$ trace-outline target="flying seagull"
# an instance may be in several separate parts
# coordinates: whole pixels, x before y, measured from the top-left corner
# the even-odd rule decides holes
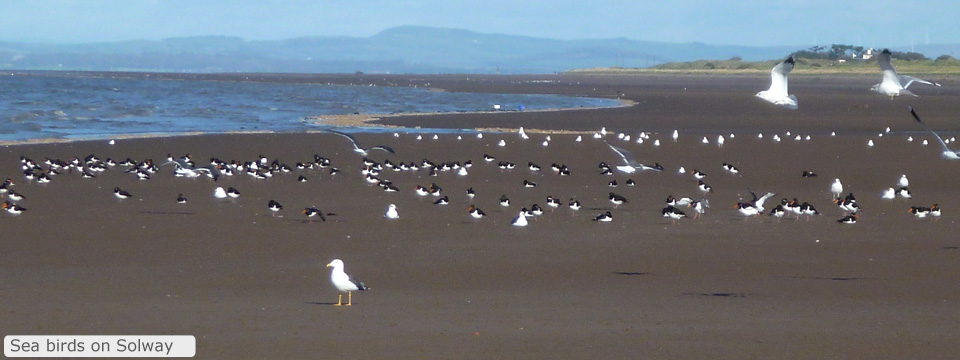
[[[890,97],[892,99],[896,96],[905,95],[918,96],[906,89],[913,83],[917,82],[929,85],[940,87],[941,85],[937,83],[904,75],[898,75],[891,63],[891,53],[889,49],[885,49],[877,55],[877,61],[882,71],[882,82],[873,86],[871,90]]]
[[[626,150],[612,145],[608,143],[606,144],[621,157],[626,165],[617,166],[617,169],[625,173],[634,173],[637,169],[644,170],[650,170],[661,171],[662,168],[654,166],[650,166],[638,163],[632,154]]]
[[[769,89],[757,93],[756,96],[768,102],[788,109],[795,110],[799,107],[796,97],[788,94],[788,76],[795,66],[795,58],[791,56],[776,65],[771,71],[771,84]]]
[[[339,259],[335,259],[330,263],[325,266],[334,268],[331,274],[331,280],[335,287],[341,292],[348,292],[348,302],[346,306],[352,306],[352,291],[363,291],[368,290],[364,283],[355,279],[344,272],[344,265],[343,261]],[[342,306],[342,294],[339,294],[337,306]]]
[[[948,159],[955,160],[960,159],[960,151],[954,151],[949,149],[946,144],[939,135],[923,122],[914,110],[912,106],[907,106],[910,110],[911,115],[928,131],[934,135],[940,143],[942,150],[941,157]]]
[[[385,146],[374,146],[368,149],[361,148],[354,137],[349,134],[334,130],[325,130],[328,132],[342,136],[350,140],[354,148],[353,151],[363,156],[368,156],[368,151],[375,150],[381,150],[386,151],[390,153],[396,153],[392,148]]]

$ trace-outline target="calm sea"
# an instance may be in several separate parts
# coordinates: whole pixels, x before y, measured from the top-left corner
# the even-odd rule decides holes
[[[489,111],[498,103],[504,110],[617,106],[617,100],[546,95],[491,94],[442,92],[421,88],[399,87],[172,80],[157,80],[6,75],[0,77],[0,141],[52,138],[102,138],[126,134],[155,134],[193,132],[261,131],[294,132],[316,129],[322,127],[304,120],[307,116],[337,114]]]

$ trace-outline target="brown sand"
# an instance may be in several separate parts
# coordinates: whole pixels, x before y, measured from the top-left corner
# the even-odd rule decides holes
[[[663,163],[665,172],[601,176],[596,164],[618,160],[603,142],[587,137],[579,144],[573,135],[554,135],[549,148],[540,146],[544,134],[523,142],[515,133],[416,140],[413,135],[357,134],[360,143],[393,145],[397,154],[371,153],[376,161],[474,161],[469,175],[383,172],[402,192],[390,194],[368,185],[358,176],[362,165],[343,138],[325,134],[232,134],[127,140],[8,146],[0,149],[0,177],[13,177],[29,211],[18,217],[0,213],[0,326],[6,334],[195,334],[200,358],[811,358],[952,358],[958,353],[960,254],[957,234],[960,204],[959,163],[939,159],[937,145],[921,146],[924,135],[905,111],[912,103],[934,128],[957,130],[957,82],[946,78],[943,88],[917,88],[920,98],[889,100],[865,90],[873,79],[796,78],[790,87],[800,100],[800,111],[780,111],[752,97],[764,81],[754,78],[582,77],[562,77],[564,84],[516,83],[529,77],[497,77],[489,82],[442,76],[421,80],[449,90],[537,92],[614,96],[619,89],[639,105],[628,108],[577,112],[444,115],[391,118],[384,122],[413,126],[526,127],[580,130],[657,131],[661,146],[610,141],[631,150],[641,161]],[[251,160],[262,154],[291,165],[320,155],[330,157],[343,176],[331,177],[324,171],[296,171],[259,182],[243,174],[219,181],[175,178],[169,165],[148,181],[138,181],[116,167],[91,180],[64,173],[45,186],[27,182],[19,173],[19,156],[66,159],[91,154],[116,160],[154,158],[191,153],[199,162],[211,158]],[[751,190],[812,202],[824,214],[809,220],[744,218],[732,207]],[[676,170],[682,166],[707,172],[711,207],[703,219],[683,219],[675,226],[659,215],[666,195],[698,197],[695,179]],[[337,296],[324,265],[334,258],[344,259],[347,271],[373,288],[355,295],[353,308],[331,306]],[[546,195],[582,200],[585,208],[575,217],[564,207],[518,229],[507,225],[523,205],[544,204]],[[857,225],[837,224],[842,213],[830,201],[829,184],[838,177],[866,211]],[[607,183],[614,178],[630,202],[613,210],[613,223],[594,223],[590,218],[610,208]],[[442,185],[452,204],[440,207],[414,195],[414,185]],[[913,200],[880,200],[880,190],[894,186],[902,173],[910,177]],[[945,209],[940,221],[913,219],[907,208],[935,203]],[[476,223],[467,216],[465,188],[477,189],[476,204],[490,216]],[[211,195],[217,185],[237,187],[244,195],[236,201],[215,201]],[[325,222],[306,222],[300,210],[312,204],[334,214]],[[772,131],[812,134],[812,141],[771,141]],[[481,160],[484,153],[518,164],[507,173]],[[270,198],[285,204],[282,217],[272,218],[265,207]],[[569,165],[574,175],[561,178],[548,170],[552,162]],[[398,205],[402,219],[388,222],[381,217],[390,202]],[[724,161],[739,166],[743,176],[726,175],[720,167]],[[717,134],[738,134],[719,149],[713,143]],[[135,195],[118,201],[111,192],[116,185]],[[545,167],[540,175],[526,170],[528,160]],[[502,193],[514,202],[507,210],[497,204]],[[540,183],[536,189],[522,188],[524,178]],[[185,206],[174,202],[179,192],[191,199]],[[679,142],[671,142],[668,131],[681,130]],[[820,177],[800,178],[802,170],[814,170]],[[883,138],[876,136],[888,125],[894,131]],[[636,188],[622,185],[629,177],[637,181]],[[299,172],[310,181],[295,182]],[[699,143],[705,133],[712,144]]]

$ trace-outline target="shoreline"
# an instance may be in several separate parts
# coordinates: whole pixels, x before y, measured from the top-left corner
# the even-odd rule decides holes
[[[891,100],[865,90],[873,79],[824,79],[790,82],[801,103],[797,111],[784,111],[754,99],[759,79],[577,76],[550,83],[519,83],[512,77],[466,81],[463,77],[436,77],[425,81],[446,88],[624,97],[638,102],[635,106],[583,111],[516,112],[384,117],[378,123],[414,126],[533,128],[563,131],[543,146],[544,134],[524,139],[511,131],[476,137],[441,132],[437,140],[412,133],[370,132],[354,134],[357,146],[385,146],[395,150],[356,154],[349,140],[335,134],[253,132],[128,139],[112,145],[102,140],[0,147],[0,179],[10,177],[26,211],[17,215],[0,212],[0,301],[9,311],[0,312],[0,321],[11,334],[194,334],[200,358],[460,358],[659,358],[682,359],[725,358],[948,358],[955,356],[960,248],[955,232],[960,221],[960,167],[940,157],[940,147],[905,110],[909,103],[937,131],[958,129],[954,114],[960,113],[960,86],[948,82],[941,88],[916,88],[919,98]],[[21,156],[33,159],[45,170],[44,159],[82,159],[92,153],[103,159],[160,160],[189,154],[200,165],[214,158],[237,164],[278,161],[273,177],[259,178],[242,173],[217,179],[178,177],[172,165],[162,166],[145,181],[119,164],[89,177],[64,169],[48,183],[24,179]],[[348,272],[372,289],[352,294],[352,307],[336,307],[339,293],[330,282],[329,262],[342,258]],[[831,182],[841,178],[846,193],[854,193],[863,211],[855,225],[836,222],[846,214],[832,202]],[[676,222],[661,215],[667,197],[707,199],[710,206],[697,220],[691,208]],[[597,164],[620,165],[623,160],[607,143],[630,151],[639,163],[660,163],[665,170],[603,174]],[[814,204],[820,215],[777,218],[766,214],[784,198]],[[774,193],[761,216],[745,217],[733,206],[751,199],[751,193]],[[389,169],[392,164],[473,164],[467,172]],[[361,176],[370,169],[363,158],[385,164],[379,179],[391,181],[398,191],[387,191]],[[545,209],[524,228],[509,225],[521,208],[540,203]],[[913,198],[882,199],[880,194],[908,175]],[[942,205],[942,217],[916,218],[908,208]],[[704,145],[700,131],[738,135],[719,147],[715,134]],[[634,135],[646,130],[652,138],[643,143],[617,139],[617,132]],[[442,196],[418,196],[414,188],[434,184],[443,189]],[[236,188],[243,196],[217,200],[215,188]],[[572,134],[603,127],[610,133],[602,139]],[[692,170],[703,171],[712,191],[703,193]],[[323,221],[303,215],[310,206],[329,214]],[[399,208],[400,219],[383,218],[390,203]],[[330,160],[327,168],[297,166],[323,158]],[[470,204],[487,212],[481,220],[467,214]],[[611,191],[630,199],[616,206],[608,199]],[[569,167],[569,176],[550,171],[552,163]],[[276,214],[266,206],[271,199],[286,206]],[[583,203],[578,213],[566,207],[572,198]],[[118,199],[114,188],[128,190],[132,198]],[[563,201],[556,209],[546,205],[547,196]],[[610,210],[613,222],[592,221]],[[790,136],[814,134],[810,140],[794,141]],[[724,163],[738,167],[737,174],[723,170]],[[516,163],[516,169],[498,166],[498,161]],[[836,129],[838,137],[816,135]]]

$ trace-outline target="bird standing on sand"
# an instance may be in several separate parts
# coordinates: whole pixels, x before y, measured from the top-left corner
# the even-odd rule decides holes
[[[840,196],[843,191],[843,186],[839,178],[838,179],[837,177],[831,186],[831,192],[832,194],[834,199],[840,198]]]
[[[276,213],[283,209],[283,205],[276,201],[271,199],[268,203],[268,208],[271,212],[273,216],[276,216]]]
[[[387,209],[385,213],[384,217],[388,219],[399,219],[399,215],[396,204],[390,204]]]
[[[308,218],[311,223],[313,221],[312,217],[318,217],[323,221],[325,222],[325,218],[323,212],[320,210],[314,207],[308,207],[310,208],[306,208],[302,211],[303,215],[304,213]]]
[[[528,225],[528,221],[526,219],[527,215],[526,213],[526,209],[522,209],[519,213],[519,215],[512,220],[511,222],[511,226],[524,227]]]
[[[331,274],[331,281],[336,288],[341,292],[348,292],[348,302],[345,306],[352,306],[352,291],[364,291],[370,289],[362,282],[355,279],[344,272],[344,263],[339,259],[335,259],[325,266],[334,268]],[[338,302],[335,306],[342,306],[342,294],[338,294]]]
[[[118,187],[115,187],[114,192],[115,196],[120,199],[125,199],[130,197],[132,195],[128,192],[123,190]]]

